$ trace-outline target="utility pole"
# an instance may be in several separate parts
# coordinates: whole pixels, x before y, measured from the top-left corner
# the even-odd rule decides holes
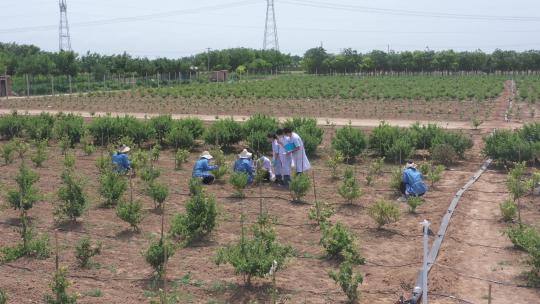
[[[274,50],[279,51],[279,46],[276,21],[275,12],[274,0],[266,0],[267,4],[266,15],[265,30],[263,44],[263,50],[269,50],[273,49]]]
[[[59,51],[71,51],[71,45],[69,28],[67,14],[67,5],[66,0],[59,0],[60,15],[59,30]]]
[[[211,48],[207,48],[207,71],[210,72],[210,52]]]

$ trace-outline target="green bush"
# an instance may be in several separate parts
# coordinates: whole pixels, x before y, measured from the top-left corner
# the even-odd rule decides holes
[[[539,248],[540,244],[540,235],[534,227],[526,225],[515,225],[515,226],[508,228],[505,232],[515,247],[521,250],[527,251],[530,248]]]
[[[54,273],[53,281],[50,286],[52,290],[53,294],[45,296],[45,302],[48,304],[75,304],[77,301],[77,295],[72,295],[68,294],[67,289],[72,284],[68,281],[66,277],[67,269],[65,268],[60,268]]]
[[[156,241],[152,241],[150,245],[144,254],[145,261],[152,267],[156,273],[159,279],[163,275],[163,271],[165,263],[165,254],[168,259],[173,256],[175,252],[175,248],[171,242],[167,240],[160,239]]]
[[[133,201],[127,202],[121,202],[117,205],[116,209],[116,213],[119,218],[124,221],[130,224],[134,231],[138,232],[139,228],[138,226],[144,217],[143,206],[141,202],[137,200]]]
[[[35,150],[36,148],[34,155],[32,155],[31,159],[33,163],[34,163],[36,167],[42,167],[43,162],[44,162],[48,159],[47,146],[47,142],[45,141],[38,141],[40,142],[35,142]]]
[[[523,139],[518,133],[507,130],[495,130],[493,134],[484,138],[484,143],[483,154],[488,157],[500,162],[516,162],[532,160],[534,156],[534,144]]]
[[[152,117],[149,124],[150,126],[154,131],[153,131],[159,144],[161,145],[165,144],[165,140],[167,135],[171,130],[173,126],[173,122],[172,117],[171,115],[159,115],[161,116]]]
[[[413,196],[409,196],[407,199],[407,203],[409,207],[410,212],[412,213],[416,213],[416,209],[423,204],[423,200],[421,197]]]
[[[189,156],[189,151],[181,149],[175,152],[175,170],[179,170],[181,169],[183,164],[186,163],[187,163]]]
[[[366,183],[369,187],[373,182],[376,177],[382,175],[385,158],[383,157],[378,159],[374,159],[370,164],[368,168],[368,171],[365,178],[366,178]]]
[[[32,208],[34,204],[41,198],[37,189],[34,185],[39,179],[38,175],[27,167],[24,162],[19,166],[19,170],[18,174],[15,178],[17,185],[17,190],[11,190],[7,192],[8,200],[10,206],[17,210],[26,211]]]
[[[204,191],[203,188],[203,186],[201,178],[193,177],[189,180],[189,187],[190,195],[193,196],[200,194]]]
[[[204,139],[207,144],[212,145],[221,146],[227,148],[239,142],[242,138],[242,126],[231,118],[227,118],[218,120],[211,125],[206,131],[204,135]]]
[[[343,155],[340,151],[334,150],[332,150],[332,151],[326,162],[331,171],[331,177],[334,179],[338,179],[339,175],[338,170],[339,166],[345,159]]]
[[[427,172],[421,171],[421,172],[424,176],[430,183],[432,188],[437,182],[441,181],[442,175],[442,174],[446,169],[444,165],[439,165],[435,166],[428,166],[429,170],[425,171]]]
[[[434,163],[441,164],[445,166],[449,166],[455,163],[456,159],[457,159],[457,155],[454,149],[451,145],[445,144],[437,144],[431,148],[430,152],[431,158]]]
[[[75,250],[75,256],[77,260],[80,267],[84,268],[88,268],[91,262],[91,258],[101,253],[102,245],[100,242],[93,244],[91,239],[87,236],[81,238],[76,245]]]
[[[266,135],[271,132],[275,132],[279,126],[279,122],[274,118],[268,115],[264,114],[255,114],[248,119],[243,125],[243,137],[246,139],[249,146],[250,147],[259,153],[263,154],[271,150],[271,145],[268,141]]]
[[[169,194],[169,190],[167,186],[165,184],[161,184],[154,181],[149,185],[148,190],[148,194],[153,200],[155,209],[162,209],[163,205]]]
[[[47,141],[53,137],[53,129],[55,118],[51,115],[47,113],[42,113],[37,116],[27,116],[25,120],[25,127],[27,135],[33,140],[40,141]]]
[[[308,218],[313,221],[314,221],[320,226],[324,225],[328,223],[329,219],[335,212],[333,208],[328,204],[324,202],[317,200],[314,206],[310,208],[308,215]]]
[[[55,134],[55,138],[58,139],[67,138],[71,147],[73,148],[75,144],[79,143],[85,132],[85,127],[83,117],[72,114],[59,114],[56,119],[53,130],[53,134]]]
[[[49,257],[51,253],[51,250],[49,244],[49,239],[47,235],[43,235],[36,237],[31,230],[27,230],[23,238],[24,242],[22,244],[18,244],[12,247],[6,247],[0,248],[0,264],[3,263],[13,262],[21,257],[26,256],[34,257],[38,259],[45,259]]]
[[[116,142],[125,135],[124,120],[119,117],[113,117],[109,114],[101,117],[94,117],[88,126],[88,132],[93,136],[96,143],[102,146],[107,146]]]
[[[284,268],[287,258],[292,255],[292,248],[289,246],[283,246],[276,241],[276,234],[267,215],[262,215],[256,224],[252,226],[253,237],[246,237],[246,231],[242,226],[241,239],[237,244],[229,245],[218,250],[217,254],[214,260],[217,265],[226,264],[231,264],[234,268],[236,274],[241,274],[244,278],[244,282],[247,286],[251,286],[251,278],[254,276],[263,278],[275,264],[275,272]]]
[[[342,260],[347,260],[355,264],[364,264],[365,260],[359,253],[356,247],[356,238],[348,228],[339,222],[334,225],[324,225],[320,242],[323,247],[326,251],[328,256],[332,258],[336,258]]]
[[[229,171],[230,168],[228,163],[222,150],[217,148],[210,151],[210,153],[214,158],[214,164],[218,166],[218,169],[217,169],[211,172],[214,176],[216,181],[220,181]]]
[[[397,127],[390,126],[386,122],[382,122],[378,127],[374,128],[369,137],[369,148],[373,149],[379,156],[383,157],[387,156],[389,149],[393,146],[395,141],[403,136],[405,136],[404,132]]]
[[[305,151],[308,156],[313,156],[316,152],[317,148],[322,142],[324,132],[322,128],[318,127],[316,119],[312,118],[301,118],[295,117],[295,118],[287,120],[283,123],[283,128],[290,128],[293,130],[302,138],[304,146]]]
[[[502,217],[505,222],[512,222],[515,218],[517,211],[517,204],[515,204],[512,200],[508,199],[499,205]]]
[[[22,137],[25,125],[25,116],[20,115],[15,111],[10,114],[2,116],[0,118],[0,134],[4,139],[9,140],[16,137]]]
[[[362,132],[358,129],[355,129],[350,125],[337,130],[335,136],[332,140],[332,144],[333,148],[342,153],[346,160],[350,160],[353,159],[362,153],[366,147],[366,140]]]
[[[63,182],[59,189],[57,194],[60,201],[55,210],[55,215],[58,221],[66,218],[74,222],[75,222],[77,218],[81,216],[86,209],[88,204],[86,195],[84,192],[82,181],[74,177],[72,172],[67,170],[63,173],[62,178]]]
[[[368,208],[368,212],[369,216],[377,223],[377,229],[381,229],[384,225],[396,222],[400,219],[400,211],[399,207],[393,204],[383,200],[382,200]]]
[[[178,120],[174,122],[175,127],[184,128],[186,128],[191,134],[194,140],[195,139],[199,139],[204,133],[205,129],[203,121],[197,118],[187,118],[179,120]]]
[[[11,164],[14,160],[15,145],[14,145],[12,141],[9,142],[4,144],[1,149],[2,158],[3,158],[5,165]]]
[[[204,237],[212,231],[216,225],[217,211],[215,196],[201,192],[192,196],[185,206],[186,210],[185,214],[176,214],[171,223],[170,233],[172,236],[182,238],[185,244],[187,245]]]
[[[127,180],[123,175],[110,171],[101,174],[100,179],[100,184],[99,191],[102,197],[105,199],[104,206],[110,207],[112,206],[116,206],[127,189]]]
[[[181,149],[186,149],[188,150],[192,148],[194,144],[194,139],[192,134],[191,134],[190,130],[184,127],[175,126],[170,132],[166,135],[165,140],[168,145],[176,150]]]
[[[413,142],[406,135],[395,140],[387,151],[385,156],[389,159],[393,160],[401,164],[407,159],[414,155],[415,150]]]
[[[271,143],[269,143],[267,137],[267,133],[260,131],[256,131],[258,132],[253,132],[247,135],[246,140],[247,145],[256,153],[262,155],[267,153],[271,151]]]
[[[9,299],[6,292],[4,290],[0,289],[0,304],[5,304],[7,303]]]
[[[390,184],[390,189],[394,191],[395,194],[401,195],[400,188],[400,187],[402,180],[403,172],[401,168],[400,167],[396,167],[391,171]]]
[[[141,180],[142,180],[150,184],[155,180],[161,175],[161,172],[159,168],[156,168],[152,166],[145,166],[140,170],[140,174]]]
[[[234,195],[239,198],[243,198],[245,197],[244,190],[246,187],[248,183],[248,175],[242,172],[233,172],[230,176],[229,180],[232,186],[234,187],[235,191]]]
[[[451,146],[454,150],[458,157],[464,158],[465,151],[473,147],[473,142],[471,138],[462,132],[450,132],[446,131],[442,132],[432,140],[432,146],[444,144]]]
[[[408,135],[414,143],[416,149],[422,149],[424,150],[431,149],[433,140],[435,138],[442,133],[446,131],[434,124],[422,125],[415,123],[408,130]]]
[[[361,274],[355,274],[351,263],[347,261],[340,263],[339,272],[329,271],[329,277],[333,279],[341,288],[346,295],[348,299],[348,303],[356,303],[358,296],[358,285],[363,282],[363,278]]]
[[[291,191],[292,202],[301,202],[303,197],[306,195],[309,190],[311,186],[311,182],[309,177],[308,176],[304,174],[299,174],[301,175],[295,175],[291,180],[289,187],[290,193]]]
[[[149,120],[141,120],[134,117],[128,116],[123,117],[123,132],[122,137],[126,136],[132,139],[134,143],[140,147],[146,142],[152,139],[156,136],[154,128],[150,124]]]
[[[350,167],[345,170],[344,178],[341,185],[338,188],[338,192],[340,196],[344,198],[348,204],[352,204],[354,200],[358,198],[362,195],[362,191],[354,173]]]

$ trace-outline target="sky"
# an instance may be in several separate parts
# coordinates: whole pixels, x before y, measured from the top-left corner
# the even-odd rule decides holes
[[[384,0],[370,1],[358,0],[275,0],[276,22],[281,52],[301,55],[309,48],[321,45],[331,53],[337,53],[349,47],[362,52],[373,50],[433,50],[452,49],[461,51],[480,49],[489,53],[497,48],[516,50],[540,49],[540,0]],[[236,47],[262,48],[267,0],[67,0],[72,49],[81,55],[88,51],[106,54],[117,54],[125,51],[135,56],[154,58],[159,57],[177,58],[203,52],[208,48],[217,49]],[[14,42],[24,44],[33,44],[45,50],[58,51],[58,35],[59,11],[58,0],[0,0],[0,42]]]

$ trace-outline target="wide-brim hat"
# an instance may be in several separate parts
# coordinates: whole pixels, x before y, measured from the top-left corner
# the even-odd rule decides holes
[[[122,153],[126,153],[130,151],[131,150],[130,147],[126,146],[127,145],[123,145],[119,147],[118,152]]]
[[[250,158],[252,157],[252,153],[248,152],[247,149],[245,149],[237,156],[240,158]]]
[[[408,161],[405,167],[408,168],[417,168],[417,165],[412,161]]]
[[[203,151],[203,152],[200,156],[200,158],[204,158],[209,160],[214,158],[213,157],[208,151]]]

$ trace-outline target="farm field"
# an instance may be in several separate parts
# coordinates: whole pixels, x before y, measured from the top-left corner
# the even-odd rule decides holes
[[[255,224],[261,208],[275,219],[274,227],[279,243],[293,247],[293,254],[276,276],[277,303],[346,303],[347,298],[327,273],[338,269],[341,261],[327,256],[321,243],[322,230],[308,215],[315,201],[327,202],[335,210],[329,222],[342,224],[358,237],[357,248],[366,261],[354,269],[363,275],[363,282],[359,287],[360,303],[393,303],[402,295],[409,296],[422,260],[420,223],[424,218],[432,222],[431,229],[436,232],[452,198],[483,163],[483,138],[490,136],[494,124],[505,128],[504,115],[516,89],[511,82],[500,79],[499,93],[484,101],[411,101],[415,110],[435,103],[441,110],[453,104],[463,115],[415,113],[409,115],[389,110],[396,102],[405,108],[409,101],[312,100],[278,99],[290,106],[299,106],[294,115],[348,118],[396,118],[413,121],[419,119],[469,121],[473,118],[486,120],[478,129],[466,128],[462,132],[442,130],[443,134],[424,140],[424,149],[419,148],[422,136],[410,131],[389,132],[383,139],[392,137],[392,144],[384,148],[388,158],[371,185],[367,185],[366,177],[383,145],[370,147],[352,164],[338,163],[339,178],[335,179],[326,161],[333,155],[332,142],[340,128],[324,125],[309,177],[316,181],[301,203],[292,203],[289,191],[270,184],[246,188],[244,199],[236,198],[227,174],[219,183],[206,187],[208,193],[215,195],[218,211],[217,226],[208,236],[185,247],[179,247],[167,262],[168,294],[178,303],[272,303],[272,277],[252,278],[253,287],[248,288],[230,265],[216,265],[213,260],[219,249],[238,241],[242,236],[241,215],[245,215],[244,226]],[[57,238],[59,263],[67,269],[67,277],[72,283],[68,290],[79,295],[78,303],[159,303],[160,282],[154,281],[152,269],[142,256],[151,243],[160,237],[162,215],[146,191],[147,184],[139,173],[133,180],[133,200],[142,202],[145,215],[137,233],[117,217],[115,209],[103,207],[98,159],[108,151],[98,145],[140,142],[145,151],[161,139],[182,145],[187,139],[157,133],[160,118],[136,123],[134,118],[86,118],[87,132],[76,134],[77,125],[51,123],[47,115],[41,117],[51,128],[40,128],[19,115],[12,115],[14,120],[0,119],[0,130],[3,136],[14,134],[38,138],[52,136],[48,149],[49,157],[40,168],[29,159],[37,153],[33,143],[25,158],[27,165],[41,177],[35,186],[43,196],[27,213],[35,234],[49,236],[53,252],[46,260],[24,257],[0,265],[0,285],[14,303],[41,303],[45,294],[51,294],[50,286],[55,268],[54,248]],[[486,303],[488,284],[492,284],[492,303],[535,303],[540,301],[540,290],[529,287],[525,272],[529,270],[527,253],[517,249],[503,232],[510,226],[501,219],[499,207],[510,195],[506,187],[507,173],[502,167],[492,166],[464,195],[452,220],[439,257],[429,276],[431,303]],[[188,98],[179,110],[173,111],[183,97],[133,97],[131,92],[105,93],[101,96],[68,96],[2,100],[2,109],[117,111],[224,115],[235,114],[271,113],[277,116],[287,113],[284,109],[268,112],[277,101],[272,98],[253,101],[234,97],[232,106],[225,103],[226,98],[212,104],[209,97]],[[450,144],[463,149],[463,158],[449,165],[425,197],[425,202],[412,214],[406,203],[399,203],[392,187],[392,174],[401,155],[393,150],[400,138],[417,141],[412,157],[421,165],[431,160],[433,150],[425,145]],[[185,212],[190,196],[189,182],[192,165],[202,151],[210,148],[213,137],[200,133],[181,170],[175,170],[175,154],[172,148],[164,149],[153,164],[162,173],[156,180],[169,188],[164,215],[165,231],[169,230],[176,214]],[[62,184],[65,161],[61,153],[66,140],[63,136],[80,140],[71,151],[75,157],[74,175],[82,179],[90,206],[75,223],[67,222],[59,225],[55,220],[55,207],[59,202],[57,191]],[[3,195],[0,199],[0,248],[21,243],[19,211],[11,208]],[[75,257],[75,246],[85,235],[102,244],[102,252],[94,257],[90,268],[80,268]],[[379,229],[369,214],[372,206],[383,199],[400,210],[400,219]],[[540,230],[539,197],[527,194],[521,198],[521,218],[524,223]],[[354,172],[363,194],[349,205],[338,192],[346,168]],[[0,185],[3,192],[17,188],[15,181],[21,161],[16,158],[13,163],[3,165],[0,174]],[[256,147],[262,141],[252,132],[226,148],[225,161],[229,164],[246,144]],[[351,115],[352,103],[359,110],[365,105],[374,105],[380,112]],[[98,147],[93,154],[87,156],[88,136]],[[529,134],[536,145],[540,141],[533,125]],[[206,123],[205,130],[219,133],[220,129]],[[361,128],[367,138],[375,131],[371,128]],[[313,136],[313,127],[306,127],[301,131]],[[156,128],[156,134],[145,133],[145,128]],[[10,143],[4,138],[0,143],[1,150]],[[245,101],[253,106],[238,110]],[[261,121],[252,128],[266,128]],[[313,102],[324,108],[313,110]],[[130,196],[128,190],[123,196],[126,201]],[[165,108],[157,108],[158,99]]]
[[[490,117],[492,106],[495,100],[504,90],[505,78],[496,76],[457,76],[435,77],[414,76],[392,77],[366,77],[362,78],[347,76],[281,76],[274,79],[228,83],[195,84],[117,92],[97,92],[56,97],[11,98],[2,102],[0,107],[6,109],[29,109],[78,110],[92,112],[120,112],[129,107],[130,112],[143,113],[158,113],[228,115],[250,115],[260,112],[275,116],[309,116],[322,117],[394,119],[398,118],[414,120],[420,119],[457,121],[486,120]]]

